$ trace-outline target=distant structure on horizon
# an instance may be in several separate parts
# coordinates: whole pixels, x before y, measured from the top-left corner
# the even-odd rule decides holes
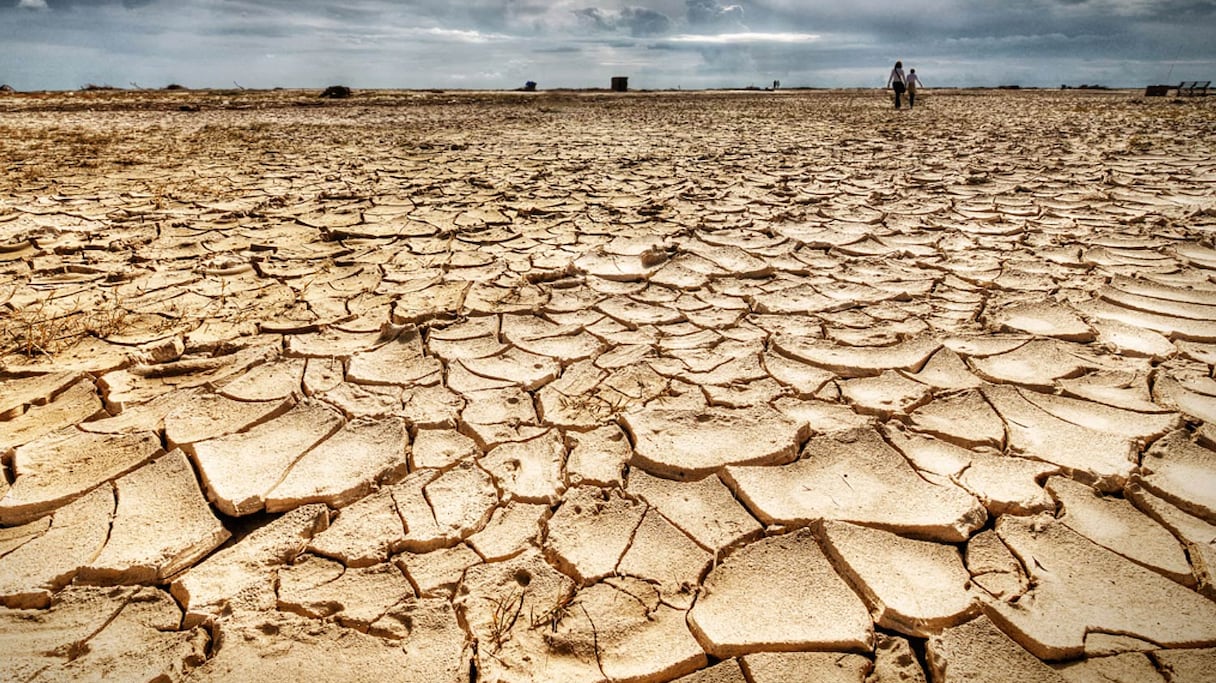
[[[611,78],[611,90],[615,92],[628,92],[628,77],[620,76],[616,76]]]

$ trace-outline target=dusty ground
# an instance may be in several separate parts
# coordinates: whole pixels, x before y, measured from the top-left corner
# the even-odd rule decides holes
[[[4,380],[0,385],[0,679],[552,681],[1213,681],[1216,657],[1216,100],[1146,100],[1121,92],[932,92],[915,112],[894,112],[880,93],[606,94],[363,93],[340,103],[291,92],[0,95],[0,289]]]

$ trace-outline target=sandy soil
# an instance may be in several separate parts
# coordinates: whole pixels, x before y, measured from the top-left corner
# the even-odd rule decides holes
[[[547,681],[1209,681],[1216,657],[1216,100],[1141,99],[1136,93],[933,91],[898,113],[880,91],[664,94],[368,92],[340,102],[286,92],[108,92],[0,95],[0,653],[0,679]]]

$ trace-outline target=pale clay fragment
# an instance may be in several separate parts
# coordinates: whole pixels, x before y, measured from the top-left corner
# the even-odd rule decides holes
[[[797,680],[814,681],[818,683],[863,683],[867,672],[871,667],[871,661],[862,655],[836,652],[761,652],[741,656],[742,666],[753,683],[781,683]]]
[[[516,443],[505,443],[488,452],[481,461],[481,465],[492,475],[505,500],[514,500],[529,503],[556,503],[566,487],[564,474],[566,455],[565,447],[557,430],[550,430],[534,438]]]
[[[548,521],[546,544],[547,558],[558,568],[582,585],[587,585],[612,574],[632,541],[646,511],[646,506],[638,501],[624,497],[619,490],[608,490],[587,486],[579,486],[567,491],[560,506]],[[586,543],[589,538],[597,539],[595,543]]]
[[[865,679],[865,683],[926,683],[926,676],[908,640],[900,637],[876,633],[875,655],[873,668]]]
[[[957,550],[947,545],[907,539],[886,532],[845,523],[826,521],[822,526],[825,550],[846,578],[867,602],[877,625],[916,637],[925,637],[971,618],[978,611],[969,590],[970,577]]]
[[[567,432],[567,438],[570,452],[566,465],[567,477],[571,485],[589,485],[619,488],[623,486],[623,472],[632,455],[632,449],[629,440],[620,427],[614,424],[610,424],[585,432]]]
[[[763,533],[763,527],[738,501],[727,486],[714,476],[709,476],[696,481],[681,482],[658,478],[636,469],[630,473],[627,490],[633,495],[645,501],[706,550],[716,555],[729,548],[759,538]]]
[[[982,616],[971,621],[947,630],[929,639],[926,649],[932,681],[946,683],[1067,683],[1066,679],[1028,652],[1007,636],[986,617]]]
[[[265,504],[267,512],[280,512],[305,504],[321,502],[335,508],[343,507],[369,494],[378,485],[397,481],[404,477],[408,466],[407,452],[409,443],[405,422],[398,417],[379,419],[357,418],[346,423],[334,434],[301,456],[290,468],[279,483],[267,494]]]
[[[537,540],[541,529],[541,522],[550,514],[548,505],[508,502],[495,510],[485,527],[468,538],[466,542],[487,562],[494,562],[504,560],[522,552]]]
[[[248,431],[192,444],[184,447],[198,467],[209,497],[224,514],[235,516],[247,515],[263,509],[267,498],[302,455],[337,431],[343,423],[341,415],[320,403],[309,401],[300,404],[272,422],[256,426]]]
[[[983,388],[984,395],[1006,421],[1009,448],[1017,454],[1058,465],[1075,478],[1105,491],[1121,489],[1135,468],[1136,448],[1132,441],[1124,436],[1103,432],[1062,420],[1039,408],[1027,400],[1015,389],[1009,387],[992,386]]]
[[[100,672],[116,680],[182,680],[204,661],[211,640],[203,628],[180,628],[182,612],[172,598],[164,592],[150,587],[121,589],[88,587],[73,587],[59,593],[48,610],[0,610],[0,648],[5,654],[3,669],[7,680],[31,680],[44,676],[49,680],[96,680]]]
[[[654,474],[679,479],[697,478],[731,464],[779,464],[789,462],[796,457],[798,445],[806,434],[806,426],[770,408],[735,409],[707,408],[703,410],[653,410],[626,413],[624,423],[635,443],[633,464]]]
[[[79,498],[98,487],[142,466],[163,452],[157,435],[145,432],[130,434],[94,434],[68,427],[17,448],[11,461],[16,478],[11,488],[0,502],[0,524],[13,525],[31,521]]]
[[[719,658],[764,651],[834,650],[843,651],[870,651],[873,640],[872,622],[864,604],[836,573],[809,531],[803,530],[789,534],[763,539],[740,549],[714,568],[703,583],[703,593],[688,615],[690,627],[707,652]]]
[[[66,389],[45,405],[30,405],[22,415],[0,422],[0,453],[45,436],[63,428],[80,424],[82,429],[89,431],[86,420],[98,414],[109,415],[102,411],[102,403],[92,382],[88,380],[81,380]]]
[[[410,464],[413,469],[445,469],[462,460],[480,455],[475,442],[470,438],[452,429],[419,429],[410,448]]]
[[[1193,516],[1147,491],[1137,483],[1133,482],[1125,490],[1126,498],[1140,510],[1170,531],[1186,548],[1192,572],[1198,584],[1198,591],[1216,601],[1216,526],[1198,517]]]
[[[978,391],[970,390],[951,396],[938,397],[930,403],[919,408],[910,414],[910,424],[916,429],[965,447],[986,446],[1001,448],[1005,440],[1005,424]]]
[[[174,448],[197,442],[220,437],[246,430],[283,414],[295,404],[289,399],[260,402],[238,401],[218,394],[206,393],[196,393],[188,396],[164,417],[166,441]]]
[[[1147,489],[1190,513],[1216,524],[1216,452],[1192,442],[1184,430],[1171,433],[1155,443],[1144,455],[1137,481]]]
[[[1006,516],[998,520],[996,532],[1028,569],[1032,587],[1017,603],[991,602],[986,605],[987,614],[1024,647],[1044,660],[1070,659],[1084,654],[1088,633],[1118,633],[1156,643],[1165,647],[1196,647],[1216,645],[1216,604],[1188,589],[1090,542],[1050,517],[1018,518]],[[1105,589],[1097,593],[1089,588],[1094,575],[1104,576]],[[1170,610],[1163,612],[1159,606],[1169,604]]]
[[[1058,666],[1057,671],[1070,683],[1166,683],[1166,680],[1144,653],[1125,653],[1117,655],[1104,657],[1096,657],[1081,661]]]
[[[49,529],[0,558],[0,604],[14,609],[35,609],[44,608],[51,604],[52,593],[64,587],[77,576],[79,568],[92,562],[102,550],[106,543],[115,506],[112,486],[106,485],[98,488],[54,512]]]
[[[1017,559],[993,530],[986,530],[972,537],[965,547],[965,563],[974,583],[996,598],[1008,600],[1021,595],[1030,585]]]
[[[395,562],[408,579],[420,597],[429,598],[438,597],[451,598],[466,570],[481,562],[481,558],[465,544],[423,553],[403,553],[396,558]]]
[[[162,581],[193,565],[227,540],[231,534],[219,521],[205,499],[186,456],[178,449],[114,482],[117,507],[105,547],[99,555],[81,568],[80,576],[84,581],[105,583],[150,583]]]
[[[1184,549],[1171,533],[1123,499],[1103,497],[1091,488],[1066,478],[1056,476],[1046,481],[1046,490],[1062,505],[1062,513],[1058,518],[1069,528],[1094,542],[1135,562],[1184,585],[1194,586],[1195,581]]]
[[[616,570],[617,575],[638,577],[657,585],[661,601],[678,609],[689,609],[698,587],[714,556],[702,548],[658,513],[654,508],[649,508],[634,532],[629,546],[617,565]]]
[[[323,505],[310,505],[296,509],[249,534],[239,543],[220,550],[175,578],[169,589],[186,612],[186,623],[195,624],[228,608],[263,610],[274,607],[274,576],[268,569],[290,563],[301,553],[312,537],[325,530],[329,522],[329,513]]]
[[[780,467],[727,467],[723,476],[725,481],[748,508],[764,523],[803,524],[823,519],[854,522],[927,539],[951,542],[964,540],[985,522],[987,514],[974,497],[950,483],[932,483],[919,476],[901,455],[884,442],[874,430],[862,429],[811,439],[798,462]]]

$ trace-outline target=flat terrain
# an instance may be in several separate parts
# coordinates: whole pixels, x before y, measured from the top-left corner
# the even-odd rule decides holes
[[[801,681],[1212,681],[1216,653],[1216,99],[1145,99],[1126,91],[928,91],[915,111],[895,111],[881,91],[694,93],[357,92],[350,100],[319,100],[315,91],[99,92],[0,95],[0,680],[664,681],[754,683]]]

